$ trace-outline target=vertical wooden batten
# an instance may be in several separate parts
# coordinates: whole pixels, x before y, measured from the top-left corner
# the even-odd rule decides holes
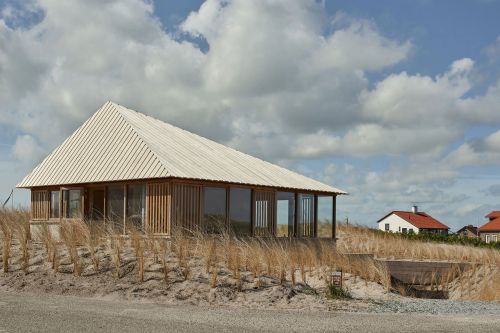
[[[313,227],[313,237],[317,237],[318,225],[318,195],[314,195],[314,209]]]
[[[336,195],[333,195],[332,198],[332,237],[335,242],[337,238],[336,237]]]
[[[299,201],[299,195],[296,191],[294,194],[294,199],[295,203],[294,208],[295,211],[294,216],[294,228],[293,235],[294,237],[298,237],[299,235]]]
[[[145,205],[146,209],[144,229],[148,233],[170,235],[171,233],[171,218],[172,214],[171,211],[170,198],[172,190],[172,185],[168,182],[163,182],[161,183],[148,183],[146,186],[146,203]]]
[[[127,184],[124,184],[123,187],[124,191],[123,210],[123,233],[125,236],[126,232],[126,227],[127,213],[128,195],[128,189]]]

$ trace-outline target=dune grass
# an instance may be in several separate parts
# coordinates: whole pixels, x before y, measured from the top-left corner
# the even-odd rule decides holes
[[[211,288],[218,288],[221,284],[221,274],[230,277],[235,290],[242,291],[252,282],[252,288],[261,288],[270,283],[294,287],[299,284],[306,286],[311,278],[318,278],[324,281],[326,293],[333,295],[328,279],[332,272],[339,270],[366,281],[376,282],[391,291],[391,279],[385,265],[369,256],[351,255],[362,253],[371,254],[376,258],[386,258],[420,260],[437,260],[473,263],[474,269],[466,272],[458,271],[434,283],[438,288],[447,288],[457,298],[500,300],[498,277],[500,261],[500,254],[498,250],[405,239],[392,234],[381,233],[365,227],[339,224],[337,245],[329,239],[249,238],[239,239],[225,233],[213,235],[186,232],[174,235],[167,239],[142,233],[132,227],[127,228],[127,235],[116,234],[114,230],[91,223],[72,221],[62,221],[58,238],[45,227],[41,227],[32,240],[29,234],[29,213],[23,210],[0,210],[0,237],[4,272],[8,272],[14,240],[20,244],[25,273],[29,273],[30,244],[37,242],[44,245],[47,261],[51,262],[53,272],[60,272],[61,258],[69,258],[74,276],[80,276],[85,270],[97,275],[111,269],[117,281],[130,272],[128,267],[132,267],[137,277],[137,284],[147,280],[147,268],[156,265],[162,271],[164,283],[168,284],[197,278],[193,272],[202,272]]]

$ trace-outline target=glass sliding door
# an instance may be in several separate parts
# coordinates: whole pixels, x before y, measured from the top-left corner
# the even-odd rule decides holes
[[[140,184],[136,185],[128,185],[127,190],[127,223],[131,226],[135,227],[139,230],[144,230],[145,210],[145,203],[146,189],[144,184]]]
[[[229,211],[230,217],[230,225],[231,229],[236,235],[241,236],[248,236],[252,234],[251,225],[251,190],[246,188],[242,188],[230,187],[230,207]]]
[[[317,215],[318,222],[317,231],[317,236],[324,238],[333,238],[333,196],[327,196],[319,195],[317,198],[318,202],[317,207],[318,210]]]
[[[218,187],[204,187],[203,190],[204,201],[203,202],[203,216],[202,231],[208,233],[220,233],[226,230],[226,188]]]
[[[118,228],[123,228],[124,212],[124,185],[113,185],[107,187],[106,208],[106,219],[114,226]]]
[[[277,224],[276,237],[292,237],[294,234],[294,227],[295,205],[295,194],[291,192],[277,192]]]
[[[90,188],[89,191],[90,213],[90,217],[91,221],[104,221],[104,215],[105,191],[103,187],[100,188]]]

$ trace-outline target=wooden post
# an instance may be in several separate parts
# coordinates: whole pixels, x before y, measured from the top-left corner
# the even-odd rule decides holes
[[[313,237],[317,238],[318,220],[318,195],[315,194],[313,199],[314,201],[314,205],[313,203],[314,208],[313,217],[314,215],[313,222]]]
[[[63,193],[62,188],[59,188],[59,223],[63,222],[62,221],[63,213]]]
[[[80,190],[80,194],[81,210],[81,219],[83,220],[85,217],[85,203],[86,205],[85,196],[85,192],[86,192],[85,188],[83,188]]]
[[[299,216],[298,218],[299,212],[299,194],[296,192],[294,192],[294,199],[295,203],[294,208],[295,212],[294,215],[294,219],[293,236],[295,237],[299,237]]]
[[[255,191],[252,187],[251,192],[251,235],[254,236],[255,234],[254,230],[255,228],[255,211],[256,207],[255,202]]]
[[[332,237],[335,242],[336,240],[336,195],[335,193],[332,197]]]
[[[127,194],[128,196],[127,190],[127,186],[128,185],[124,184],[124,199],[123,216],[123,232],[124,236],[126,233],[126,227],[127,209],[127,199],[128,201]]]
[[[104,228],[106,228],[107,210],[107,186],[104,186],[104,192],[103,199],[104,203],[103,212],[103,222]]]
[[[230,221],[230,186],[226,187],[226,226],[226,230],[229,234],[231,232]]]

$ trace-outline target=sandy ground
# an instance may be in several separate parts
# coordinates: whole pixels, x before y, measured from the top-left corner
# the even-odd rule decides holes
[[[500,304],[492,302],[461,302],[445,300],[427,300],[413,299],[389,292],[382,285],[345,274],[344,285],[349,291],[353,299],[345,300],[333,300],[325,297],[326,284],[324,275],[319,270],[307,273],[307,284],[300,283],[300,274],[297,273],[297,283],[293,286],[290,281],[282,283],[273,276],[263,276],[256,278],[249,272],[242,272],[240,288],[237,280],[232,278],[232,273],[222,266],[217,270],[215,286],[213,281],[214,275],[205,271],[205,266],[202,260],[194,255],[188,260],[189,273],[186,279],[173,252],[167,259],[168,273],[165,277],[162,265],[149,256],[145,262],[144,282],[140,282],[137,262],[133,248],[125,246],[120,253],[121,261],[118,278],[109,249],[102,247],[98,249],[99,269],[95,269],[88,251],[82,248],[79,253],[83,268],[81,276],[75,276],[68,252],[61,247],[60,252],[59,268],[54,271],[43,246],[38,242],[31,242],[29,266],[26,271],[22,269],[21,255],[18,245],[14,244],[8,273],[0,272],[0,292],[41,295],[58,295],[78,297],[84,297],[111,302],[129,301],[134,302],[150,302],[167,306],[223,307],[233,309],[243,309],[321,312],[403,313],[443,315],[500,315]]]
[[[213,275],[206,272],[202,261],[194,256],[189,260],[190,273],[186,280],[173,255],[169,258],[169,270],[166,282],[162,265],[147,257],[145,265],[144,282],[140,282],[133,249],[125,247],[121,253],[120,277],[117,278],[110,254],[104,249],[100,250],[99,270],[95,269],[90,259],[90,255],[84,251],[79,252],[83,262],[82,276],[73,275],[73,265],[66,251],[62,251],[58,271],[54,272],[41,243],[33,242],[31,246],[28,272],[22,270],[22,263],[19,251],[13,251],[8,274],[0,271],[0,291],[39,293],[93,297],[110,300],[148,300],[163,304],[177,304],[207,306],[219,305],[252,308],[298,309],[316,311],[342,310],[347,311],[360,311],[374,304],[374,301],[395,300],[403,297],[387,291],[382,285],[345,274],[343,283],[355,300],[332,300],[325,297],[325,277],[319,272],[311,272],[307,274],[307,285],[298,281],[294,287],[289,281],[283,284],[273,276],[264,276],[256,280],[250,273],[242,273],[240,291],[237,285],[237,281],[231,277],[231,272],[221,267],[217,275],[216,288],[211,288]],[[300,281],[299,273],[296,280]]]

